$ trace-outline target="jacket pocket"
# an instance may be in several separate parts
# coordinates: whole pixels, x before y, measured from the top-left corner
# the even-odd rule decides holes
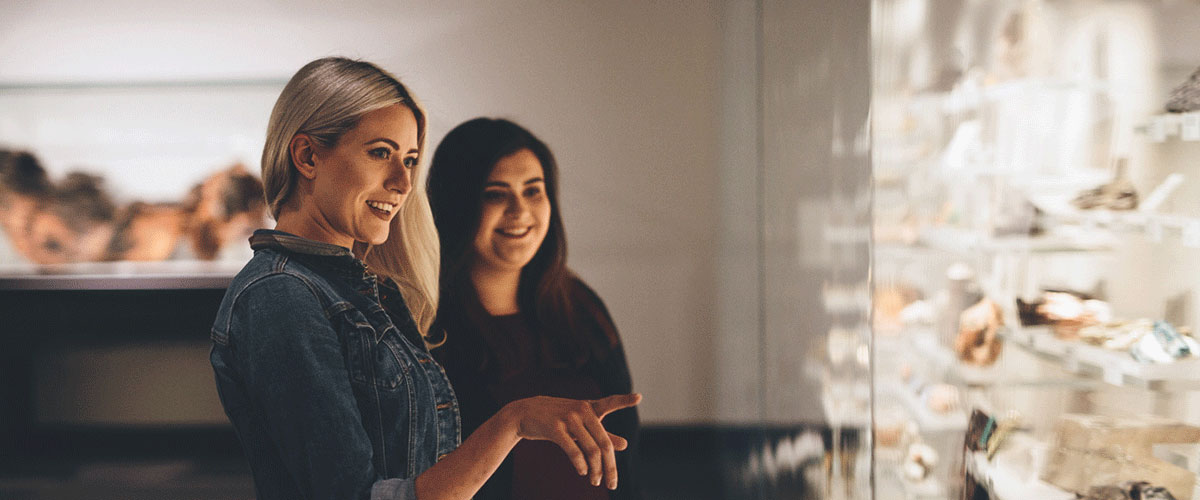
[[[385,334],[392,333],[385,330],[383,334],[379,333],[375,326],[369,323],[356,312],[350,312],[341,320],[345,333],[345,346],[348,369],[352,382],[366,386],[372,386],[393,391],[405,384],[410,366],[400,357],[395,356],[385,344],[377,341]],[[387,328],[394,329],[390,324]]]

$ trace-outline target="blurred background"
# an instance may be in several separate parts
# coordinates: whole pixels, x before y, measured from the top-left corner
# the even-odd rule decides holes
[[[870,6],[868,1],[721,0],[570,2],[504,0],[297,2],[219,0],[198,4],[123,0],[0,2],[0,147],[43,169],[55,204],[36,225],[12,223],[0,245],[0,331],[7,347],[0,356],[0,498],[252,498],[248,471],[215,394],[207,359],[208,327],[227,282],[249,255],[243,236],[255,227],[271,227],[252,195],[267,118],[283,83],[305,62],[335,54],[373,61],[403,80],[428,109],[430,148],[457,123],[479,116],[508,117],[537,133],[555,152],[562,172],[561,202],[570,244],[569,265],[604,298],[624,339],[636,390],[643,393],[643,472],[649,498],[865,498],[869,491],[869,183]],[[10,186],[5,218],[21,219],[19,189]]]
[[[1200,57],[1197,51],[1200,2],[1167,0],[879,0],[872,3],[872,275],[874,480],[876,499],[1002,499],[1195,498],[1200,452],[1200,367],[1194,337],[1200,309],[1196,292],[1200,224],[1196,182],[1200,134]]]

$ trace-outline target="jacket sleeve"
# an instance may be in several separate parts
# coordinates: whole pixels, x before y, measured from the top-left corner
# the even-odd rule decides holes
[[[301,278],[289,275],[273,275],[255,282],[242,292],[233,306],[230,339],[235,352],[237,369],[241,373],[254,413],[260,416],[288,472],[306,499],[415,499],[414,480],[379,478],[373,466],[371,443],[363,426],[338,336],[315,294]]]

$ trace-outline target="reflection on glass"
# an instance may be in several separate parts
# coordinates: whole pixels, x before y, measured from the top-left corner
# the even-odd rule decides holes
[[[762,373],[764,422],[790,432],[764,435],[760,454],[749,461],[759,471],[754,498],[870,499],[870,319],[869,252],[870,238],[869,31],[870,13],[867,2],[797,2],[767,1],[761,3],[760,57],[762,281]]]

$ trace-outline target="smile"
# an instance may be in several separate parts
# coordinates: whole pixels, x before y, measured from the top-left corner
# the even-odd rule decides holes
[[[504,236],[512,238],[520,238],[525,236],[532,231],[532,226],[528,226],[523,228],[501,228],[496,230],[496,232]]]
[[[369,200],[365,203],[373,209],[383,213],[385,215],[390,215],[396,209],[396,205],[391,203]]]

